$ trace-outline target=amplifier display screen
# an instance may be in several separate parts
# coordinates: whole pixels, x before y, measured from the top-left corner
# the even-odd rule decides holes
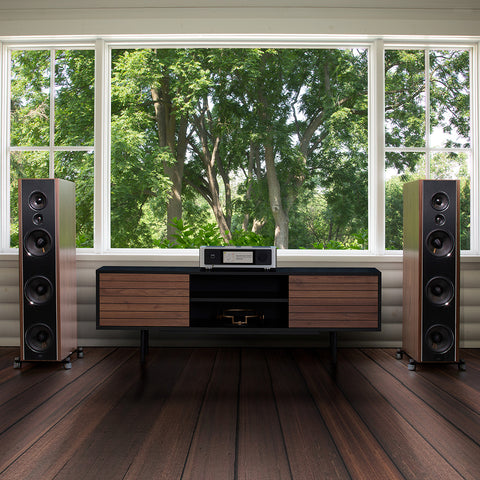
[[[223,264],[253,264],[254,259],[253,255],[253,251],[223,251]]]

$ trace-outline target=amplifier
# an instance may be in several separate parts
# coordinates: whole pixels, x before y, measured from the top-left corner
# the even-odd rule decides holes
[[[243,268],[247,269],[251,268],[262,269],[272,269],[276,268],[276,247],[272,246],[265,247],[257,246],[251,247],[245,246],[231,247],[222,247],[202,246],[199,251],[200,257],[200,267],[205,269],[222,268]]]

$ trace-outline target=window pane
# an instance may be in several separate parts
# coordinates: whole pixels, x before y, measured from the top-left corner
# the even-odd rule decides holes
[[[50,51],[11,51],[11,119],[10,142],[12,146],[49,146],[50,99]]]
[[[464,153],[436,153],[431,156],[430,163],[431,179],[456,179],[460,180],[460,237],[461,241],[460,248],[463,250],[470,250],[470,164],[471,164],[469,156]]]
[[[211,243],[254,244],[276,244],[282,248],[367,248],[367,124],[367,50],[363,49],[142,49],[112,51],[112,61],[111,230],[113,247],[142,247],[165,246],[190,247]]]
[[[93,152],[57,152],[55,155],[55,177],[71,181],[75,183],[76,197],[76,245],[80,248],[93,248],[94,236],[93,208],[94,204],[94,157]]]
[[[47,152],[12,152],[10,156],[10,247],[19,247],[19,240],[18,236],[19,232],[18,199],[18,180],[22,178],[48,178],[49,174],[49,156]]]
[[[400,153],[386,152],[386,166],[387,164],[385,187],[385,246],[386,250],[403,250],[403,184],[407,182],[423,178],[426,176],[425,167],[425,155],[420,153],[408,152]]]
[[[468,147],[470,142],[470,125],[469,64],[469,51],[446,50],[430,51],[430,60],[431,80],[430,89],[431,143],[431,147]]]
[[[386,50],[385,55],[385,137],[386,147],[425,147],[425,52],[421,50]]]
[[[92,146],[94,142],[94,66],[95,52],[91,50],[63,50],[56,52],[55,63],[56,67],[55,78],[55,146]]]

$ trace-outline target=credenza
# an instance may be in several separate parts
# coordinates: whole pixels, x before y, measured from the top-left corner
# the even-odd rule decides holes
[[[374,268],[277,268],[273,270],[224,269],[220,270],[206,270],[194,267],[136,267],[111,266],[99,268],[96,272],[96,315],[97,329],[136,329],[140,331],[142,362],[148,350],[148,335],[151,328],[196,329],[225,332],[260,331],[270,333],[313,333],[319,331],[329,331],[332,362],[336,363],[337,332],[345,330],[379,331],[381,327],[381,272]]]

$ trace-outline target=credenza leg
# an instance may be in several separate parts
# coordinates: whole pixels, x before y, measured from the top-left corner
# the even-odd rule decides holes
[[[336,366],[337,362],[337,332],[333,331],[334,332],[330,332],[330,345],[331,361],[333,366]]]
[[[141,358],[141,364],[145,363],[146,355],[148,354],[149,342],[149,330],[143,330],[143,328],[140,332],[141,352],[140,350]]]

